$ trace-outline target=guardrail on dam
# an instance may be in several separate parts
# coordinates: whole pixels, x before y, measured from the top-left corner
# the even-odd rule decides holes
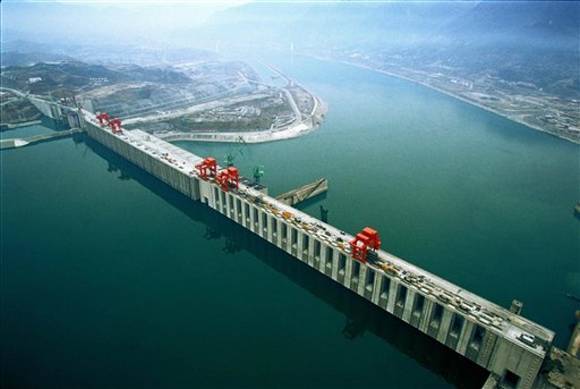
[[[498,376],[502,385],[525,389],[534,386],[544,360],[552,345],[554,333],[547,329],[386,252],[378,249],[374,263],[354,259],[349,244],[353,236],[241,183],[237,189],[224,190],[213,178],[203,179],[193,167],[203,159],[140,130],[125,131],[121,129],[113,130],[102,126],[92,113],[82,110],[81,115],[88,135],[191,199],[203,203],[354,292],[494,374]]]

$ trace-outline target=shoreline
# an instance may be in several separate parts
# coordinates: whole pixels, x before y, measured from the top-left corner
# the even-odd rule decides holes
[[[181,132],[153,133],[152,135],[169,142],[185,141],[223,143],[264,143],[290,139],[305,135],[313,131],[319,127],[322,122],[316,119],[322,119],[327,111],[327,106],[321,99],[311,94],[315,102],[315,106],[311,114],[309,119],[298,121],[282,129],[239,132]]]
[[[327,104],[323,100],[312,93],[302,85],[291,79],[278,70],[269,65],[267,65],[272,71],[277,73],[288,81],[288,85],[294,84],[299,87],[311,97],[313,101],[312,111],[304,119],[291,93],[287,87],[282,88],[295,115],[295,120],[291,123],[280,128],[254,131],[210,132],[206,131],[202,132],[191,132],[173,131],[162,133],[157,133],[153,132],[152,135],[169,142],[183,141],[202,142],[229,143],[264,143],[285,140],[299,137],[307,134],[317,129],[321,124],[328,110]]]
[[[482,104],[438,87],[434,86],[422,81],[416,80],[406,76],[365,65],[337,59],[328,58],[312,55],[304,55],[304,56],[323,61],[334,62],[367,70],[404,80],[426,87],[471,105],[492,113],[516,123],[527,127],[531,129],[575,144],[580,145],[580,140],[573,139],[568,137],[556,134],[546,130],[541,127],[528,123],[515,117],[510,116],[495,109]]]

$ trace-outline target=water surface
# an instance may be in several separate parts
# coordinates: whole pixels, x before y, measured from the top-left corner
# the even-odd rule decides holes
[[[328,387],[336,388],[481,386],[484,374],[456,355],[213,212],[188,200],[92,141],[66,139],[1,153],[2,356],[5,387]],[[257,163],[266,166],[264,180],[274,195],[324,175],[330,182],[330,191],[321,201],[308,203],[303,209],[317,216],[319,203],[330,209],[330,222],[352,233],[369,224],[380,231],[385,249],[507,307],[513,297],[523,301],[525,315],[558,332],[558,344],[564,344],[575,307],[563,293],[580,294],[578,225],[571,212],[578,197],[578,146],[534,131],[425,88],[349,66],[302,60],[276,64],[330,103],[328,116],[321,129],[296,140],[251,146],[178,143],[185,148],[221,159],[230,151],[246,176]]]

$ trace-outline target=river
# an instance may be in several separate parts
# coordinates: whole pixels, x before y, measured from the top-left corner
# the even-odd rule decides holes
[[[1,160],[2,350],[4,387],[329,387],[335,388],[480,386],[486,374],[456,355],[223,218],[181,197],[159,182],[92,141],[76,137],[0,153]],[[571,212],[579,197],[579,146],[530,129],[424,87],[362,69],[310,59],[274,63],[329,104],[329,113],[321,128],[299,139],[252,146],[178,143],[181,147],[222,160],[230,152],[246,176],[256,164],[265,166],[263,181],[274,195],[323,176],[329,179],[330,190],[324,198],[300,207],[315,216],[321,203],[330,210],[329,222],[352,233],[369,224],[380,231],[384,249],[506,307],[514,297],[524,302],[524,315],[557,332],[557,345],[564,346],[577,304],[564,293],[580,294],[579,222]]]

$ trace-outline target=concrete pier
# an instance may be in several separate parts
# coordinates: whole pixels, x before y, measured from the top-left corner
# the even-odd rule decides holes
[[[4,139],[0,140],[0,149],[6,149],[23,147],[29,145],[37,143],[45,142],[71,136],[78,133],[81,133],[85,130],[78,128],[74,128],[69,130],[63,131],[58,131],[53,133],[38,135],[33,136],[25,138],[14,138]]]
[[[300,187],[282,194],[275,198],[287,205],[293,206],[299,203],[317,196],[328,191],[328,180],[324,177],[313,182]]]
[[[22,147],[28,145],[28,142],[22,139],[18,138],[12,138],[8,139],[1,139],[0,142],[0,150],[16,148]]]
[[[101,127],[91,113],[83,111],[84,124],[89,136],[143,169],[194,201],[198,201],[254,233],[319,272],[383,309],[494,374],[501,386],[526,389],[534,385],[554,338],[553,332],[504,308],[494,304],[410,263],[381,250],[377,254],[377,264],[362,263],[352,258],[349,243],[353,236],[243,184],[226,192],[212,179],[206,180],[200,178],[194,168],[201,158],[137,129],[114,134],[107,128]]]

